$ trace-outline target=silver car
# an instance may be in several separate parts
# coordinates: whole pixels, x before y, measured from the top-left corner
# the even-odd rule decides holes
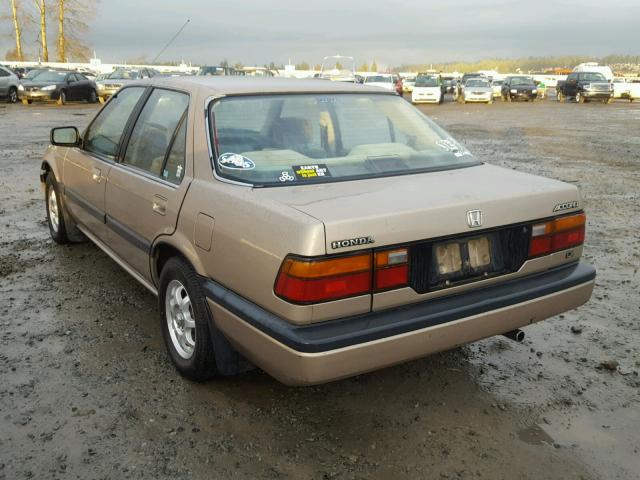
[[[18,92],[19,78],[9,69],[0,65],[0,97],[6,98],[9,103],[16,103],[18,99]]]
[[[493,90],[491,84],[488,79],[476,77],[478,78],[471,78],[466,81],[462,87],[462,93],[459,97],[462,103],[473,102],[477,102],[491,104],[493,103]]]
[[[102,79],[97,81],[98,95],[100,102],[103,103],[125,85],[137,80],[151,78],[159,75],[159,72],[151,68],[129,69],[122,69],[117,69]]]

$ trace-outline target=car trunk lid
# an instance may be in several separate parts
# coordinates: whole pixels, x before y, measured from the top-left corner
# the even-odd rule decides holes
[[[579,210],[579,194],[575,186],[561,182],[489,165],[483,164],[478,166],[435,172],[352,181],[274,188],[254,189],[255,194],[305,213],[321,221],[325,227],[326,253],[335,253],[407,243],[421,240],[467,233],[551,217],[557,205],[564,205],[563,212]],[[481,225],[470,226],[473,220],[468,212],[476,210],[481,212]]]

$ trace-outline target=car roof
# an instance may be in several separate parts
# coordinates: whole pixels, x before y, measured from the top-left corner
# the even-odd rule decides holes
[[[156,77],[135,82],[134,84],[171,87],[193,92],[200,90],[208,91],[212,95],[244,95],[290,93],[366,93],[389,94],[376,87],[367,87],[363,85],[349,82],[337,82],[326,80],[298,79],[250,77],[236,76],[186,76],[184,77]]]

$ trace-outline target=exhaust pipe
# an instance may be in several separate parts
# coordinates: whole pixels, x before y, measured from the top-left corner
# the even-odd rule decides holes
[[[507,332],[503,334],[506,337],[519,343],[523,341],[525,336],[525,332],[519,329],[515,329],[515,330]]]

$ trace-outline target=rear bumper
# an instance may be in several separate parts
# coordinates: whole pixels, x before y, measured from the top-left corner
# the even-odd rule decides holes
[[[293,325],[210,280],[203,280],[204,288],[216,325],[239,351],[261,368],[284,383],[292,385],[316,384],[347,377],[421,357],[531,324],[577,307],[590,299],[595,280],[595,268],[581,263],[556,268],[549,271],[450,297],[444,297],[413,305],[304,326]]]

